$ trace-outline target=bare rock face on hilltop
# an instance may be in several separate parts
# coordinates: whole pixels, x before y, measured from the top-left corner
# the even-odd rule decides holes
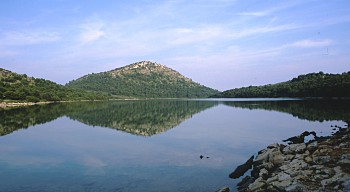
[[[206,97],[218,93],[218,91],[201,85],[182,75],[178,72],[161,64],[149,61],[142,61],[109,71],[95,74],[90,74],[70,82],[65,86],[88,90],[99,91],[118,96],[136,97],[151,98],[191,98]]]

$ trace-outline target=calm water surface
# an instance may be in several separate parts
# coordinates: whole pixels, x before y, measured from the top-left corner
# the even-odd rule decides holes
[[[0,110],[0,191],[144,191],[214,191],[223,186],[230,186],[233,191],[240,179],[232,180],[227,177],[235,167],[243,163],[253,154],[270,144],[299,134],[306,130],[315,131],[319,136],[332,134],[331,125],[345,126],[350,118],[350,101],[266,100],[262,99],[256,100],[221,100],[159,100],[135,101],[84,102],[46,105]],[[200,154],[206,157],[200,159]]]

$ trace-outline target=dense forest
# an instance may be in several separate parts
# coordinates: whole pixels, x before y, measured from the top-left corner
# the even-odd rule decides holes
[[[103,94],[90,91],[84,91],[72,88],[68,88],[48,80],[43,79],[39,78],[28,77],[27,75],[17,74],[7,70],[0,68],[0,101],[25,101],[29,102],[50,101],[56,101],[79,100],[97,100],[104,99],[108,98],[107,94]]]
[[[99,91],[111,94],[117,96],[123,96],[143,98],[205,98],[217,93],[219,93],[219,91],[209,88],[194,82],[190,79],[183,76],[176,71],[159,64],[147,61],[143,61],[110,71],[95,74],[91,74],[70,82],[65,86],[87,90]]]
[[[350,72],[339,74],[328,74],[321,72],[317,73],[312,73],[298,76],[297,78],[293,78],[292,80],[280,83],[261,86],[252,86],[228,90],[218,94],[212,96],[210,97],[217,98],[261,98],[290,97],[350,97]]]

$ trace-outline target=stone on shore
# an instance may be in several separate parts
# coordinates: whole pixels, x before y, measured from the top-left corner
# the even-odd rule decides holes
[[[250,176],[246,176],[238,185],[238,191],[244,192],[273,191],[289,191],[293,192],[302,191],[309,191],[313,192],[320,191],[350,191],[350,128],[342,128],[331,136],[327,137],[317,137],[314,132],[305,132],[299,136],[290,138],[291,145],[284,145],[275,143],[260,151],[252,163],[253,169]],[[314,135],[316,139],[306,143],[298,141],[304,140],[304,136]]]

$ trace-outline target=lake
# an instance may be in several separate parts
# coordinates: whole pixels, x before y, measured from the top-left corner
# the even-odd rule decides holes
[[[125,192],[198,191],[214,191],[224,186],[228,186],[235,192],[235,186],[241,179],[231,179],[227,176],[239,165],[243,163],[251,156],[268,145],[300,134],[304,131],[315,131],[318,136],[330,135],[333,131],[331,125],[345,126],[350,119],[350,101],[301,100],[289,99],[200,99],[196,100],[146,100],[124,101],[59,103],[8,109],[0,109],[0,191],[121,191]]]

